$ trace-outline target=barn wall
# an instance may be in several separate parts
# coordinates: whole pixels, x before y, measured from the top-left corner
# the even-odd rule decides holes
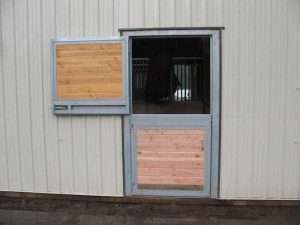
[[[299,61],[300,55],[300,0],[294,0],[160,0],[59,0],[53,1],[31,0],[1,0],[0,32],[0,74],[0,190],[109,195],[122,195],[121,124],[121,117],[56,117],[51,114],[50,87],[50,58],[49,43],[51,38],[62,37],[116,36],[118,28],[149,27],[211,26],[224,26],[225,30],[222,34],[222,105],[221,176],[220,194],[222,198],[300,199],[300,65]]]
[[[224,15],[223,19],[226,30],[223,36],[222,73],[222,124],[221,167],[221,198],[278,199],[300,199],[300,91],[299,87],[300,81],[300,45],[299,41],[300,37],[300,0],[287,0],[241,1],[237,0],[225,5],[223,9]]]
[[[59,193],[72,194],[108,195],[119,196],[123,195],[121,118],[112,116],[106,117],[95,116],[85,117],[57,117],[51,114],[50,55],[50,40],[57,37],[74,38],[87,36],[114,35],[116,29],[112,15],[113,9],[112,1],[99,2],[95,1],[59,0],[55,1],[27,0],[1,0],[1,54],[1,86],[0,131],[0,190]]]

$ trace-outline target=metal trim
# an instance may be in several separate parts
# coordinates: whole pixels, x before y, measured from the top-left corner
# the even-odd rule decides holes
[[[124,32],[139,31],[150,31],[154,30],[159,31],[163,31],[167,30],[174,31],[182,30],[186,31],[197,30],[195,31],[204,30],[223,30],[226,28],[221,26],[219,27],[158,27],[140,28],[120,28],[119,31],[122,36]]]
[[[127,104],[128,103],[124,100],[113,100],[109,99],[107,100],[62,100],[54,101],[54,105],[61,105],[65,104],[75,106],[79,106],[77,105],[84,106],[103,105],[106,106],[126,106]]]
[[[52,63],[51,61],[52,96],[53,113],[57,115],[97,115],[101,114],[108,115],[118,115],[129,114],[129,100],[128,75],[127,54],[128,48],[127,43],[124,38],[116,37],[112,37],[108,38],[93,38],[71,39],[66,39],[62,38],[51,40],[51,55]],[[57,97],[56,92],[57,89],[56,84],[56,45],[81,44],[88,44],[90,43],[122,43],[123,70],[122,74],[123,82],[123,97],[116,99],[103,99],[95,100],[91,99],[83,100],[78,100],[74,99],[68,100],[61,100]]]
[[[73,106],[69,107],[65,106],[58,105],[60,106],[55,106],[56,108],[54,109],[56,115],[101,115],[127,115],[129,110],[128,107],[110,106],[112,107],[100,105],[96,106],[81,106],[77,107]]]
[[[142,37],[140,38],[152,36],[155,38],[155,37],[160,38],[164,36],[168,36],[176,38],[177,37],[184,37],[203,36],[212,36],[219,32],[218,30],[200,30],[194,29],[188,30],[184,29],[180,30],[176,29],[164,30],[156,29],[153,29],[149,30],[136,30],[123,32],[122,35],[125,37]]]
[[[211,131],[212,139],[211,152],[212,150],[211,175],[212,179],[211,180],[211,198],[219,198],[219,191],[220,169],[220,116],[221,94],[221,87],[220,83],[221,79],[221,69],[220,71],[221,66],[220,61],[221,57],[220,52],[221,47],[220,46],[220,39],[221,31],[216,31],[212,36],[211,40],[212,44],[211,45],[212,49],[211,60],[211,87],[212,117],[212,127]]]

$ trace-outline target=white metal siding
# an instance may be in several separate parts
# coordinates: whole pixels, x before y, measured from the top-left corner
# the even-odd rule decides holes
[[[110,0],[59,0],[53,1],[31,0],[0,0],[1,13],[0,20],[0,58],[1,73],[0,86],[0,190],[90,194],[101,195],[122,195],[121,124],[121,117],[56,117],[51,114],[50,56],[49,43],[51,38],[60,37],[89,37],[118,35],[117,28],[149,27],[198,26],[208,27],[225,26],[222,36],[222,113],[221,178],[220,193],[222,198],[295,199],[300,199],[300,43],[300,0],[294,0]]]
[[[300,34],[300,0],[281,0],[247,1],[231,0],[224,5],[224,25],[226,29],[223,34],[222,75],[222,125],[221,166],[221,198],[278,199],[300,199],[300,96],[299,83],[300,69],[299,65],[300,51]]]
[[[104,117],[97,116],[85,117],[57,117],[51,114],[50,54],[50,40],[56,37],[73,38],[104,35],[112,36],[115,29],[112,22],[113,9],[110,1],[78,1],[60,0],[54,1],[26,0],[1,0],[0,35],[1,47],[0,118],[0,190],[76,194],[123,196],[121,117]],[[102,12],[106,14],[105,18]]]

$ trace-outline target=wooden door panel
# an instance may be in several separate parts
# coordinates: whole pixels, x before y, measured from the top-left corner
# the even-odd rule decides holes
[[[114,99],[119,99],[123,97],[123,84],[122,69],[123,62],[122,43],[83,43],[81,44],[60,44],[56,46],[56,95],[58,100],[81,100]]]
[[[136,132],[137,169],[137,181],[138,185],[144,188],[151,188],[155,187],[164,188],[202,188],[204,184],[204,144],[205,133],[203,129],[199,128],[184,129],[168,128],[138,128]]]

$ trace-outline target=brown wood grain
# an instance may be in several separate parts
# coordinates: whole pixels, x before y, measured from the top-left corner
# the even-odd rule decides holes
[[[61,44],[56,46],[56,69],[57,97],[61,100],[105,99],[116,99],[121,98],[123,94],[122,61],[122,45],[119,43],[99,43],[95,44],[85,43],[80,44]]]
[[[144,128],[142,129],[138,129],[136,135],[137,161],[137,175],[138,185],[147,186],[147,185],[168,186],[168,185],[180,187],[198,187],[204,185],[204,154],[202,146],[205,135],[203,129],[173,129],[151,128]]]

